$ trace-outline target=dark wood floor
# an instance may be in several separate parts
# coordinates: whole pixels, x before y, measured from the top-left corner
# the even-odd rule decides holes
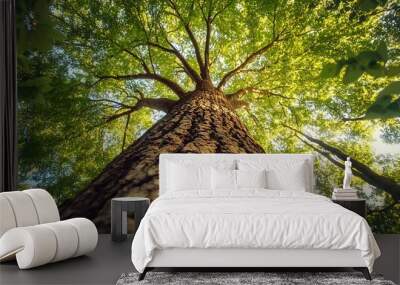
[[[108,284],[106,285],[115,284],[122,273],[130,272],[134,271],[130,256],[132,238],[126,241],[119,243],[112,242],[110,235],[100,235],[98,245],[95,251],[91,253],[87,256],[83,256],[27,270],[19,270],[15,262],[9,262],[0,265],[0,285],[28,284],[30,285],[49,284]]]
[[[112,242],[109,235],[100,235],[98,245],[96,250],[87,256],[80,257],[28,270],[19,270],[15,262],[4,263],[0,265],[0,285],[27,284],[34,285],[47,284],[115,284],[122,273],[135,271],[130,258],[130,250],[132,237],[125,242],[117,243]],[[374,272],[383,274],[385,278],[393,281],[399,284],[400,280],[400,235],[377,235],[376,238],[382,252],[383,256],[376,261]]]

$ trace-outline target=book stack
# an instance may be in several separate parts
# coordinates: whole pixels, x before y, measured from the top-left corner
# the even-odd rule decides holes
[[[355,189],[350,189],[334,188],[334,190],[332,194],[332,199],[339,200],[351,200],[358,199],[357,192]]]

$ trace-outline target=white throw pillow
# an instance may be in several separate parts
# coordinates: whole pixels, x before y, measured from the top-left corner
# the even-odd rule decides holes
[[[275,190],[301,191],[305,191],[310,188],[309,186],[311,182],[309,181],[310,171],[307,165],[306,160],[301,160],[295,161],[291,160],[279,159],[274,160],[238,160],[238,169],[243,170],[252,170],[267,169],[267,188]]]
[[[180,164],[170,163],[168,166],[168,174],[167,183],[169,191],[173,191],[198,190],[212,190],[211,173],[211,168],[204,166],[190,166],[190,167]]]
[[[279,190],[300,191],[306,191],[308,182],[307,181],[307,177],[305,174],[305,163],[293,166],[289,171],[282,171],[275,169],[269,170],[267,174],[268,186],[269,189]]]
[[[264,168],[263,170],[236,170],[236,175],[237,187],[238,189],[243,188],[267,188],[267,172]]]
[[[222,169],[212,168],[212,188],[215,190],[230,190],[228,191],[236,190],[236,170],[228,169]]]

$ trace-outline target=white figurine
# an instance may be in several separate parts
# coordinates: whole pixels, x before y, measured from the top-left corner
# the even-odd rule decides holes
[[[345,163],[345,173],[343,183],[343,189],[351,189],[350,184],[351,184],[352,174],[352,169],[351,171],[352,164],[350,160],[350,157],[347,157],[347,159]]]

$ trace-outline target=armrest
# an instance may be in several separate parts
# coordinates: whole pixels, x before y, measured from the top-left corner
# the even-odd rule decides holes
[[[98,235],[96,227],[90,220],[82,218],[77,218],[63,221],[26,227],[14,228],[6,232],[0,239],[0,261],[11,260],[15,255],[20,269],[26,269],[39,266],[47,263],[54,262],[86,254],[94,250],[97,244],[98,239]]]
[[[20,269],[25,269],[45,264],[51,262],[55,254],[57,247],[57,242],[52,231],[48,228],[44,227],[40,225],[33,226],[14,228],[6,232],[0,239],[0,261],[11,260],[15,255]]]

